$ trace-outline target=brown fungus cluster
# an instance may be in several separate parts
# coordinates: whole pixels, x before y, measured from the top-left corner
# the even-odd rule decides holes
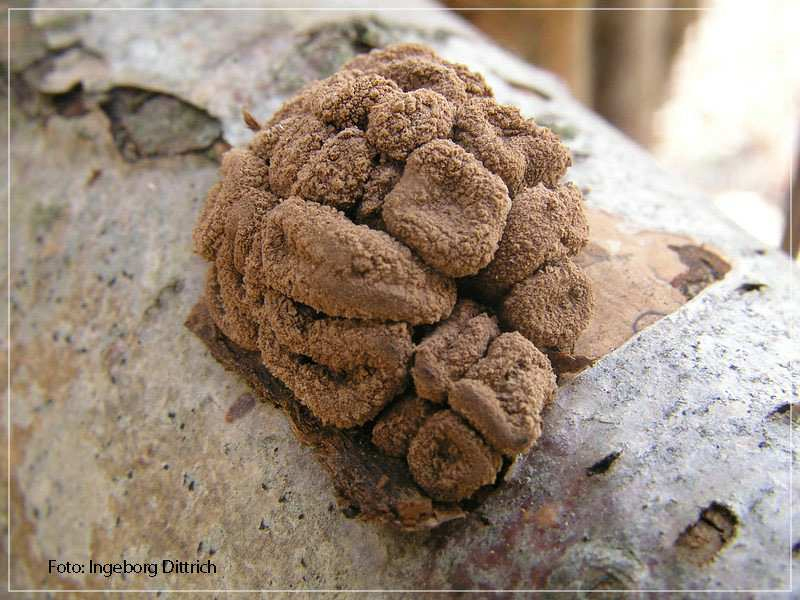
[[[214,322],[229,340],[246,351],[259,352],[262,362],[325,427],[367,429],[377,450],[406,461],[413,480],[436,502],[457,502],[494,483],[504,461],[533,446],[542,431],[541,409],[555,396],[556,379],[544,351],[569,349],[590,318],[593,301],[590,281],[570,259],[587,244],[588,230],[579,189],[559,182],[570,164],[570,154],[551,131],[522,116],[516,108],[497,104],[483,78],[419,45],[399,45],[357,57],[332,76],[306,87],[261,127],[247,116],[256,132],[248,147],[229,151],[223,158],[220,181],[211,189],[194,234],[195,250],[210,262],[204,301]]]

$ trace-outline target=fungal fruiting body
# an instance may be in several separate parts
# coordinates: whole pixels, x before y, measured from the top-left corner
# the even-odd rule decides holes
[[[590,282],[571,258],[587,244],[588,229],[579,188],[560,181],[570,163],[570,154],[551,131],[522,116],[516,108],[498,104],[482,76],[440,58],[423,45],[399,45],[357,57],[330,78],[311,84],[290,100],[263,126],[247,119],[256,132],[248,147],[230,150],[223,158],[219,182],[211,188],[194,234],[195,250],[210,262],[204,299],[211,316],[226,337],[243,350],[258,352],[264,364],[324,426],[370,430],[374,451],[405,459],[413,480],[436,502],[457,502],[494,483],[504,461],[532,447],[542,431],[541,412],[555,394],[556,378],[544,351],[569,350],[590,319],[593,301]]]

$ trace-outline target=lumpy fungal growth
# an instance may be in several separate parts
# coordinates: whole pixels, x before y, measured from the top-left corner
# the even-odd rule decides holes
[[[219,182],[212,187],[194,233],[195,250],[210,262],[204,300],[211,318],[230,343],[254,355],[270,373],[281,380],[323,427],[365,430],[372,442],[371,451],[402,459],[415,483],[435,502],[458,502],[495,483],[504,461],[533,446],[542,432],[542,410],[555,395],[556,381],[545,351],[568,351],[591,317],[593,298],[589,280],[571,260],[587,243],[588,229],[579,188],[561,180],[570,163],[570,154],[551,131],[522,116],[518,109],[497,103],[482,76],[440,58],[423,45],[398,45],[357,57],[328,79],[310,85],[288,101],[262,126],[248,113],[245,120],[256,132],[248,147],[230,150],[223,158]]]

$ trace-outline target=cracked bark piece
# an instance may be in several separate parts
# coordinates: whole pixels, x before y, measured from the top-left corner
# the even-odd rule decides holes
[[[408,322],[412,324],[433,323],[450,314],[455,302],[456,292],[454,283],[417,260],[407,248],[385,233],[352,223],[346,216],[328,207],[290,197],[271,211],[265,221],[262,244],[262,270],[273,288],[297,301],[333,316]]]
[[[485,356],[468,370],[464,377],[452,385],[448,397],[450,407],[464,418],[498,451],[509,456],[519,453],[531,447],[541,434],[541,412],[544,406],[553,399],[556,388],[556,381],[548,360],[534,345],[517,332],[503,333],[492,341]]]
[[[451,105],[442,95],[427,89],[421,89],[410,92],[390,96],[370,109],[366,137],[376,149],[394,159],[403,160],[414,149],[434,139],[449,137],[453,123],[454,110]]]
[[[412,440],[408,452],[407,458],[410,470],[414,479],[433,499],[446,502],[455,502],[470,496],[483,486],[494,483],[498,471],[502,464],[501,456],[484,442],[480,436],[455,413],[449,410],[442,410],[427,418]]]
[[[365,130],[370,109],[377,104],[403,92],[395,82],[374,73],[362,73],[358,71],[343,70],[326,79],[320,85],[311,105],[313,112],[322,122],[332,124],[339,128],[357,127]]]
[[[594,297],[589,279],[580,268],[569,259],[565,258],[556,263],[546,265],[530,277],[515,285],[503,301],[499,314],[503,326],[518,331],[541,349],[550,348],[569,349],[589,322],[594,304]]]
[[[408,395],[392,403],[377,420],[372,430],[372,443],[389,456],[402,457],[406,456],[410,442],[428,416],[434,412],[434,406],[418,396]]]
[[[373,168],[373,158],[376,152],[366,140],[362,131],[353,127],[344,130],[325,141],[320,150],[309,157],[297,173],[297,179],[292,189],[292,195],[296,195],[308,200],[335,207],[340,210],[346,210],[354,206],[362,196],[365,184]]]
[[[514,197],[504,233],[494,257],[487,267],[478,273],[470,284],[486,301],[495,301],[507,293],[511,286],[528,277],[547,262],[556,261],[566,256],[574,256],[583,249],[588,242],[589,231],[580,191],[575,185],[569,183],[550,189],[541,184],[531,188],[525,188]]]
[[[312,311],[273,291],[265,293],[258,344],[264,363],[322,423],[342,428],[358,426],[375,417],[389,401],[402,392],[408,379],[407,366],[413,352],[410,329],[404,322],[392,324],[317,316]]]
[[[462,277],[476,273],[490,262],[503,232],[511,203],[505,186],[499,178],[487,170],[471,155],[449,140],[435,140],[414,151],[409,157],[402,177],[385,199],[382,215],[389,233],[409,246],[428,264],[449,277]]]
[[[495,318],[487,314],[481,306],[471,300],[463,300],[458,303],[449,318],[437,326],[435,330],[418,345],[414,358],[414,364],[411,371],[417,393],[421,397],[437,403],[446,402],[448,391],[452,383],[460,379],[469,368],[483,356],[491,340],[499,334],[499,329]]]

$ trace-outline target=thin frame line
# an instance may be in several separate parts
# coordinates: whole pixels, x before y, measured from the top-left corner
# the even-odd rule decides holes
[[[352,6],[348,7],[292,7],[288,8],[266,7],[173,7],[72,7],[68,8],[46,7],[20,7],[8,8],[13,11],[70,12],[107,12],[111,11],[124,12],[149,11],[162,12],[211,12],[284,12],[288,11],[301,12],[347,12],[360,10],[367,12],[521,12],[703,12],[709,10],[709,7],[655,7],[651,8],[639,7],[576,7],[572,8],[560,7],[547,8],[533,7],[489,7],[485,8],[473,7],[456,8],[452,7],[390,7],[372,8],[368,6]]]
[[[529,7],[454,8],[448,7],[389,7],[375,8],[355,6],[351,7],[249,8],[221,7],[136,7],[76,7],[64,8],[42,7],[7,7],[7,55],[8,67],[7,90],[7,289],[7,500],[8,525],[7,530],[7,588],[9,592],[28,593],[69,593],[77,590],[57,589],[11,589],[11,530],[12,526],[11,505],[11,243],[11,75],[11,13],[15,11],[32,12],[276,12],[348,12],[360,10],[367,12],[568,12],[706,12],[710,7],[563,7],[549,8]],[[543,592],[560,593],[592,592],[598,590],[506,589],[486,590],[482,589],[260,589],[81,589],[76,591],[88,593],[257,593],[370,593],[374,592],[393,593],[515,593]],[[662,593],[690,592],[703,593],[784,593],[793,591],[793,520],[791,511],[793,494],[793,439],[792,424],[793,406],[789,401],[789,440],[790,446],[789,469],[789,589],[745,589],[738,590],[668,589],[602,590],[611,593],[635,593],[639,592]],[[793,161],[789,163],[789,204],[788,217],[791,224],[792,214]],[[792,273],[794,258],[790,256],[789,265],[790,303],[794,304],[794,284]],[[793,338],[794,323],[790,320],[790,339]],[[790,225],[789,230],[790,248],[793,233]],[[800,141],[795,137],[796,146]]]
[[[7,388],[7,517],[8,524],[7,531],[7,579],[8,591],[11,592],[11,514],[12,510],[11,505],[11,101],[11,83],[12,73],[11,50],[11,9],[7,10],[7,59],[8,63],[7,86],[7,236]]]
[[[788,167],[789,175],[789,203],[787,217],[787,228],[789,232],[788,259],[789,265],[790,305],[795,307],[794,296],[794,283],[793,272],[796,259],[793,253],[793,182],[795,165],[800,164],[800,136],[795,129],[794,142],[794,151],[790,159]],[[793,590],[793,565],[794,545],[793,522],[792,508],[793,504],[793,472],[794,468],[793,421],[793,404],[790,391],[789,404],[789,490],[789,580],[790,590]],[[789,333],[790,339],[794,339],[796,321],[790,318]],[[792,372],[790,369],[790,378]]]
[[[145,593],[152,594],[157,592],[183,594],[211,594],[220,593],[251,594],[259,592],[296,594],[325,593],[367,594],[375,592],[381,592],[395,594],[405,593],[424,594],[439,594],[443,593],[460,594],[495,594],[543,592],[561,594],[572,594],[580,592],[586,592],[602,594],[634,594],[640,592],[647,592],[653,594],[667,594],[685,592],[695,592],[701,594],[732,594],[788,593],[791,589],[774,588],[738,590],[715,590],[677,589],[651,590],[647,589],[633,590],[585,590],[515,589],[506,590],[502,589],[487,590],[475,589],[420,589],[362,589],[291,589],[287,590],[273,589],[246,589],[228,590],[184,589],[178,590],[151,588],[142,589],[117,589],[103,590],[91,589],[63,590],[31,589],[9,590],[13,592],[28,593],[65,593],[86,592],[94,594],[110,593],[137,594]]]

